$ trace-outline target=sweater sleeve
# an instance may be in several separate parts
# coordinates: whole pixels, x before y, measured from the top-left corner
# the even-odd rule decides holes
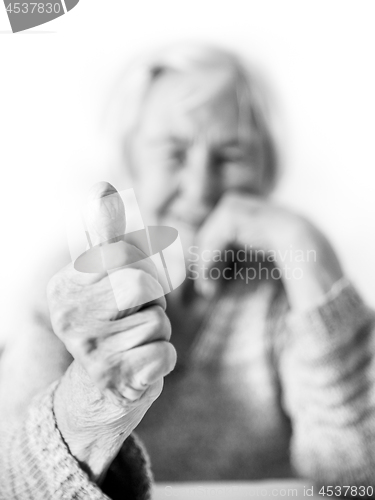
[[[294,467],[299,475],[314,481],[321,485],[342,486],[346,485],[369,486],[375,486],[375,369],[374,314],[364,303],[354,288],[345,278],[337,282],[325,298],[316,308],[302,315],[290,315],[287,321],[288,334],[280,354],[279,367],[282,382],[284,407],[291,418],[293,431],[291,446],[291,457]]]
[[[53,383],[46,392],[34,399],[22,421],[15,423],[1,421],[0,429],[0,500],[7,500],[103,500],[111,498],[117,499],[116,490],[121,490],[123,500],[146,500],[150,498],[150,483],[151,479],[147,459],[137,439],[131,435],[125,442],[120,452],[112,464],[102,489],[88,479],[88,475],[82,470],[65,443],[57,426],[53,410],[53,396],[57,383]]]

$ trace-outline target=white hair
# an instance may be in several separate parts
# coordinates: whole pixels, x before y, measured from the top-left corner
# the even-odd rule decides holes
[[[175,44],[151,54],[138,58],[127,68],[118,82],[114,93],[115,97],[107,108],[107,118],[110,122],[112,131],[122,143],[128,145],[141,117],[141,113],[145,99],[154,82],[162,75],[172,71],[187,75],[198,72],[213,72],[217,70],[223,71],[232,76],[236,86],[238,105],[240,116],[249,115],[252,122],[259,134],[265,160],[265,193],[270,192],[274,186],[278,176],[279,170],[275,142],[271,129],[267,97],[264,86],[259,84],[254,72],[233,53],[210,45],[188,43],[190,44]]]

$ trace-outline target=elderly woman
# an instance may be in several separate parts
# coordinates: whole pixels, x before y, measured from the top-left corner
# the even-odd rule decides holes
[[[146,222],[173,226],[179,229],[186,252],[187,281],[167,297],[169,319],[178,361],[159,398],[162,377],[171,371],[176,361],[162,299],[127,316],[118,316],[105,275],[90,276],[78,273],[70,265],[53,278],[48,289],[51,320],[56,337],[41,320],[22,345],[32,346],[23,357],[29,375],[21,374],[19,341],[5,351],[2,370],[15,375],[1,380],[2,403],[13,410],[14,422],[7,430],[1,450],[1,487],[15,498],[133,498],[147,498],[149,474],[145,456],[132,432],[135,426],[149,453],[156,481],[237,480],[300,476],[335,489],[339,497],[342,485],[351,485],[351,496],[370,494],[364,488],[375,482],[375,429],[373,336],[374,316],[345,276],[330,243],[313,224],[297,214],[274,204],[269,197],[277,176],[276,152],[261,97],[252,77],[234,55],[214,48],[190,46],[169,49],[132,69],[138,76],[138,99],[134,99],[126,125],[126,160]],[[128,294],[130,308],[139,293],[145,301],[156,280],[151,269],[138,269],[136,273],[119,276]]]

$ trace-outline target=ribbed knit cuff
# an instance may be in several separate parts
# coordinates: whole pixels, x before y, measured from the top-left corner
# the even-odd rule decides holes
[[[90,481],[87,474],[80,468],[79,464],[71,454],[61,435],[56,423],[53,410],[53,397],[57,382],[50,386],[46,392],[34,400],[21,424],[2,426],[0,460],[0,498],[16,500],[52,500],[104,500],[110,498],[97,485]],[[149,498],[149,480],[147,460],[144,456],[142,449],[134,438],[130,437],[124,443],[124,453],[120,452],[125,472],[137,475],[136,481],[132,478],[126,477],[127,490],[122,495],[123,500],[141,500]],[[138,481],[143,482],[140,491],[133,491]],[[136,463],[132,464],[127,463],[127,459],[135,459]],[[111,473],[112,481],[116,481],[116,474]]]

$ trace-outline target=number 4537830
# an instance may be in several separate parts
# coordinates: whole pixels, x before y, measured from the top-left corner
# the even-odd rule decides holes
[[[9,3],[6,8],[7,12],[16,14],[23,13],[25,14],[30,13],[49,14],[53,13],[58,14],[61,10],[61,3],[45,3],[47,4],[41,3],[20,3],[16,2],[14,3]]]

